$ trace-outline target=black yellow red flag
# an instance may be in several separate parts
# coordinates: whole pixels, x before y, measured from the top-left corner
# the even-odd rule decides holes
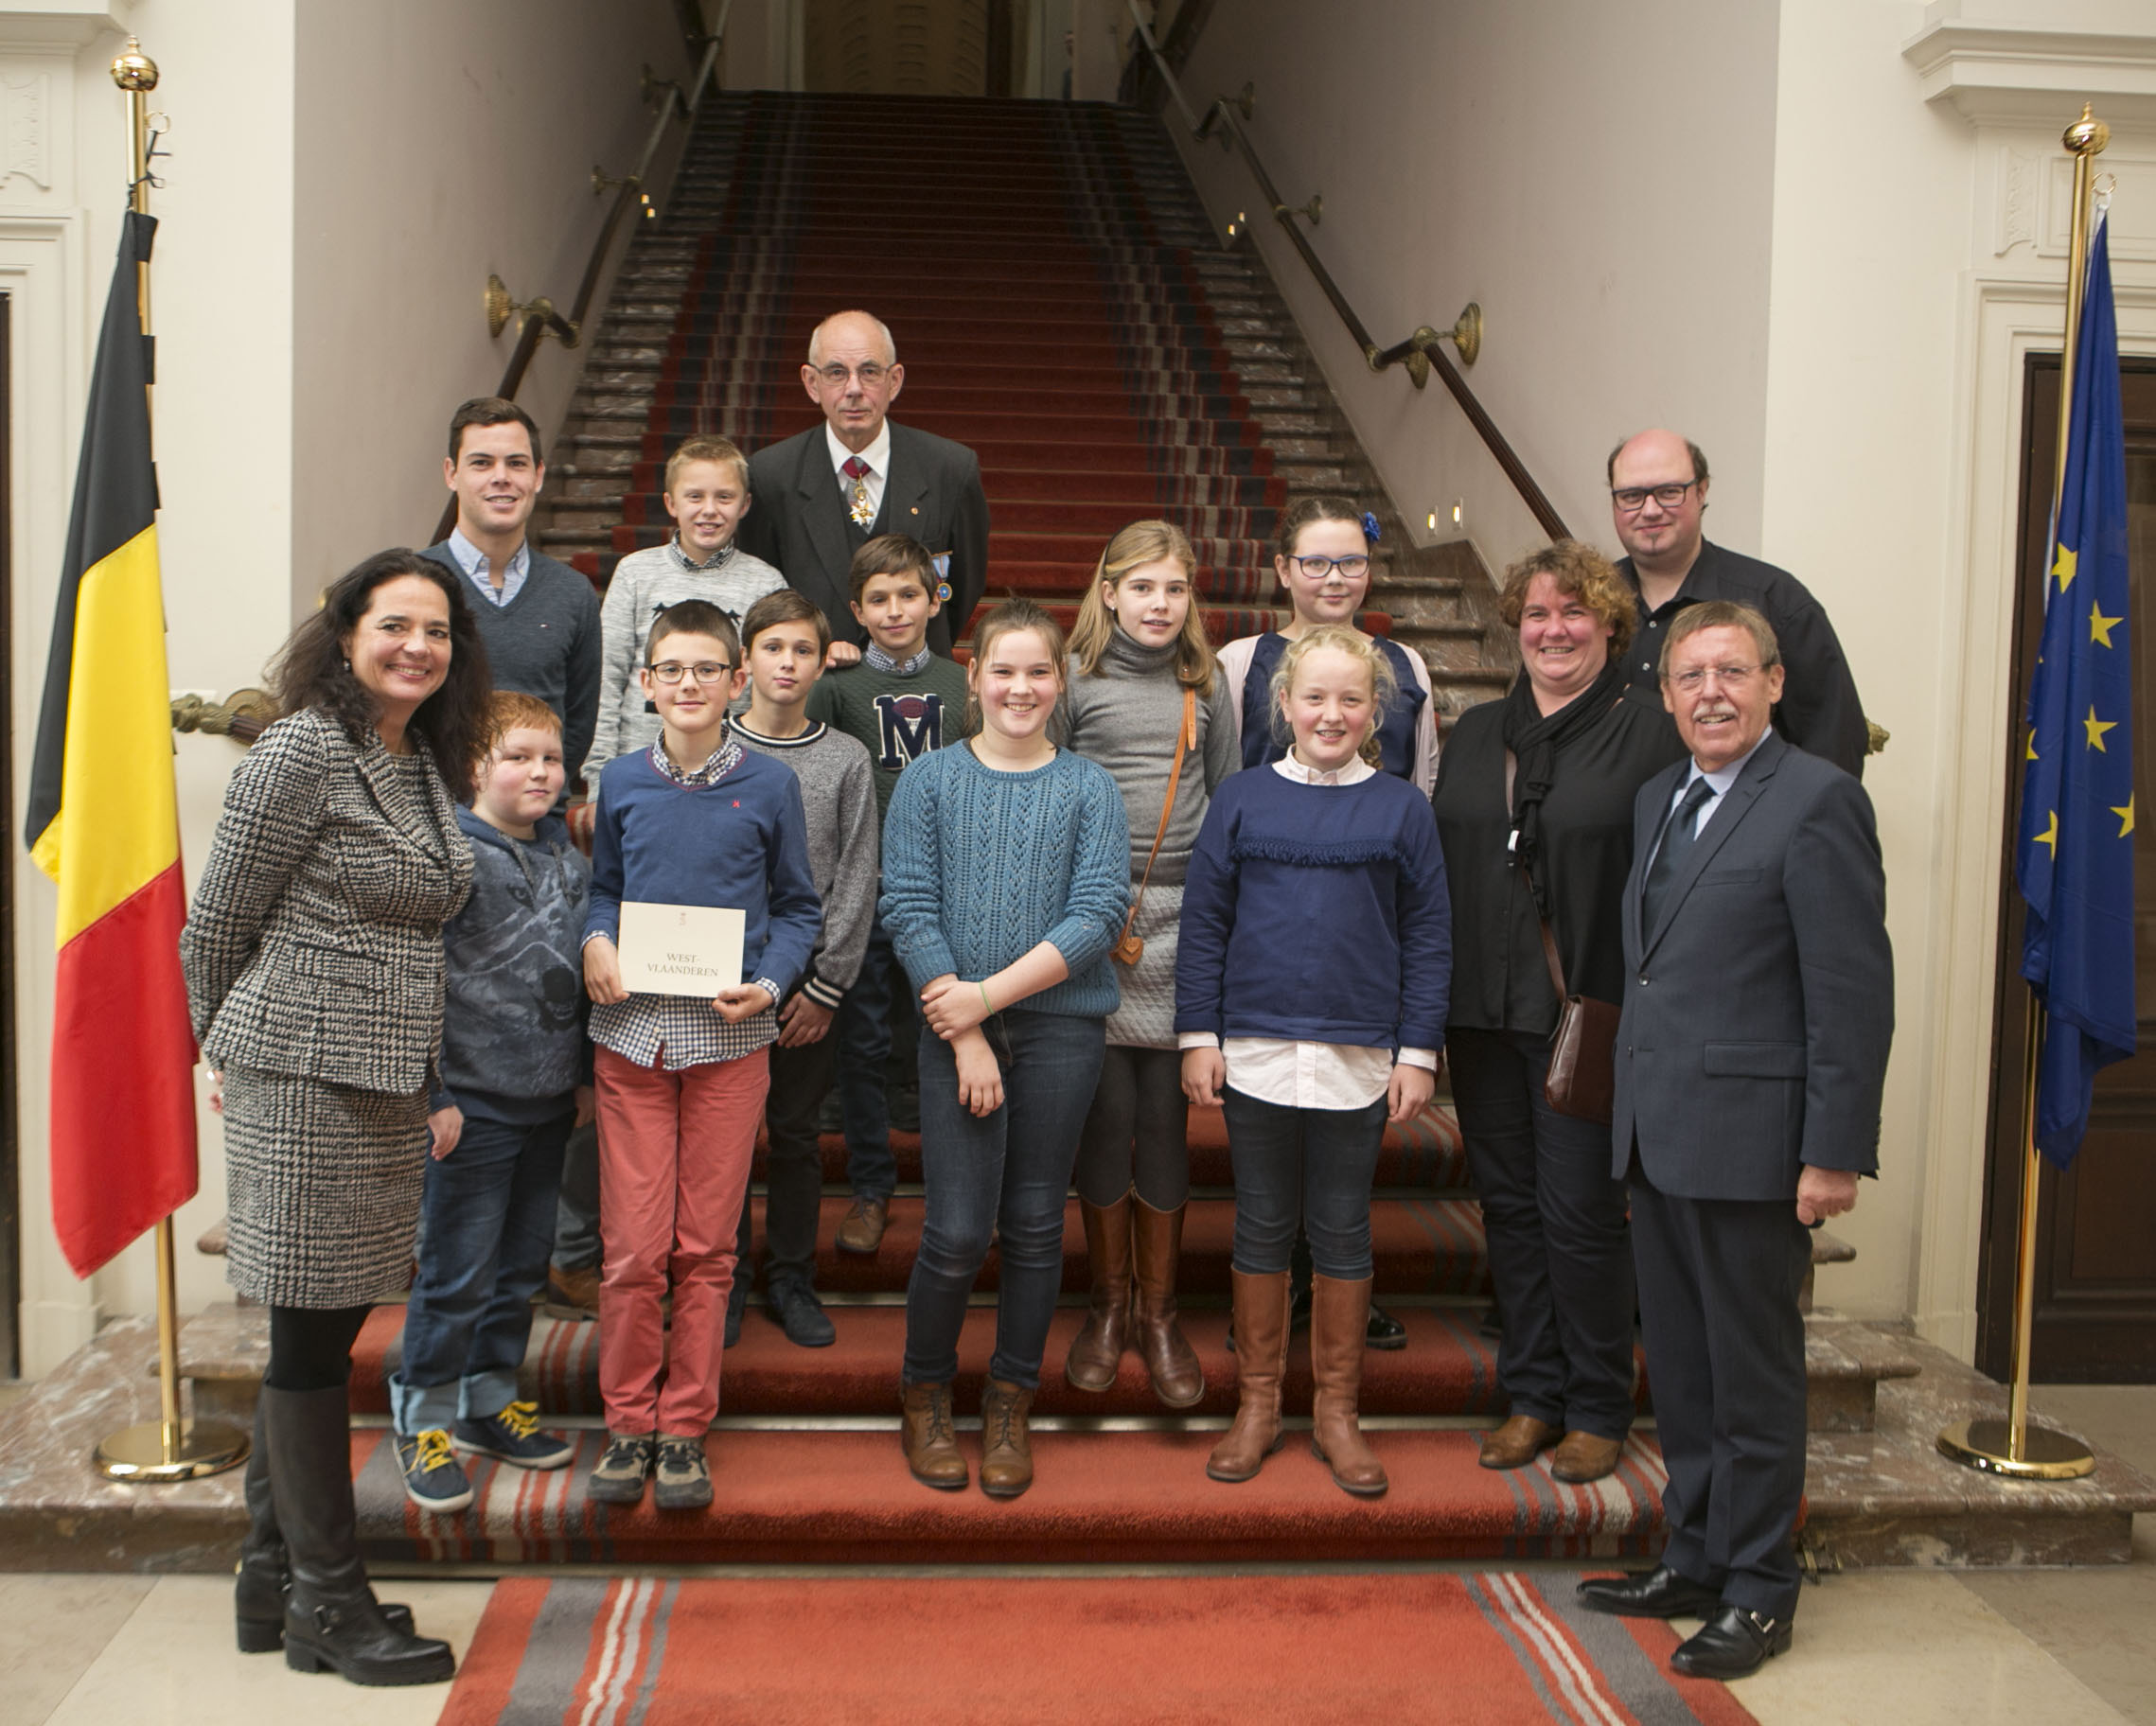
[[[196,1057],[177,949],[185,917],[148,398],[150,365],[138,298],[139,267],[148,263],[156,223],[149,215],[127,213],[94,368],[67,545],[30,779],[26,839],[37,863],[58,885],[57,971],[51,1072],[50,1149],[55,1233],[78,1276],[88,1275],[194,1194],[198,1180],[192,1070]]]

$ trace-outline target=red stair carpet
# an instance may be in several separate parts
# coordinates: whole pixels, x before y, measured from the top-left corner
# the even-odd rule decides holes
[[[670,532],[660,496],[665,454],[685,435],[716,431],[752,450],[818,423],[798,377],[811,329],[831,311],[863,306],[893,328],[907,379],[892,417],[975,448],[992,512],[988,601],[1015,591],[1049,602],[1068,625],[1106,538],[1133,519],[1165,515],[1193,537],[1216,640],[1268,628],[1277,593],[1267,542],[1288,496],[1263,423],[1265,396],[1239,379],[1192,248],[1211,239],[1163,134],[1136,115],[1094,104],[756,96],[713,114],[684,161],[683,185],[709,188],[698,198],[678,193],[666,233],[695,245],[644,420],[643,443],[604,548],[556,545],[602,586],[616,557]],[[1385,632],[1390,619],[1371,613],[1365,626]]]
[[[1664,1662],[1679,1637],[1669,1625],[1606,1618],[1576,1610],[1572,1573],[1043,1578],[510,1579],[498,1584],[440,1718],[443,1726],[700,1726],[717,1721],[858,1726],[1175,1722],[1178,1726],[1269,1726],[1269,1722],[1353,1721],[1507,1726],[1547,1720],[1573,1726],[1741,1726],[1755,1719],[1723,1685],[1670,1675]]]

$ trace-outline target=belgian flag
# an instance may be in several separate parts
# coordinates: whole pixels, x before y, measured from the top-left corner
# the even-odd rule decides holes
[[[56,1236],[76,1274],[86,1277],[195,1193],[198,1180],[192,1068],[196,1059],[177,947],[186,907],[181,868],[149,409],[150,352],[138,303],[139,268],[148,264],[156,223],[149,215],[128,212],[97,354],[30,782],[26,839],[37,863],[58,884],[57,975],[51,1076],[50,1152]]]

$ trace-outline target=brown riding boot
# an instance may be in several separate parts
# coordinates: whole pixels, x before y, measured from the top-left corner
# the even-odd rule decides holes
[[[1233,1271],[1233,1320],[1238,1340],[1237,1355],[1238,1408],[1229,1430],[1208,1458],[1207,1472],[1211,1479],[1236,1484],[1255,1477],[1264,1459],[1285,1442],[1281,1424],[1281,1387],[1289,1332],[1290,1272],[1256,1275]]]
[[[1329,1465],[1336,1484],[1352,1495],[1373,1497],[1386,1493],[1388,1483],[1383,1465],[1363,1439],[1358,1424],[1358,1405],[1371,1284],[1370,1277],[1350,1282],[1318,1275],[1314,1277],[1311,1348],[1315,1391],[1311,1439],[1313,1453]]]
[[[1076,1388],[1093,1393],[1112,1388],[1125,1343],[1131,1277],[1131,1202],[1128,1195],[1105,1207],[1080,1200],[1092,1282],[1090,1311],[1067,1355],[1064,1371],[1068,1383]]]
[[[1034,1473],[1027,1418],[1035,1392],[992,1378],[984,1385],[981,1401],[983,1454],[981,1469],[981,1483],[983,1492],[992,1497],[1008,1498],[1022,1494],[1033,1483]]]
[[[969,1470],[956,1440],[951,1410],[951,1386],[947,1383],[910,1383],[902,1388],[902,1442],[907,1462],[913,1476],[924,1484],[942,1490],[963,1489],[969,1482]]]
[[[1198,1358],[1178,1326],[1175,1289],[1185,1207],[1159,1211],[1135,1196],[1131,1203],[1134,1245],[1135,1283],[1130,1309],[1134,1339],[1158,1401],[1171,1409],[1188,1408],[1201,1400],[1206,1389]]]

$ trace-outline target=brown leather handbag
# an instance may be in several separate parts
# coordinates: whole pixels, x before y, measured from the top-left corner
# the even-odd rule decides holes
[[[1135,967],[1141,960],[1145,942],[1134,931],[1152,869],[1173,812],[1186,752],[1196,746],[1196,699],[1194,690],[1184,689],[1182,722],[1177,731],[1175,749],[1158,829],[1147,858],[1137,893],[1133,897],[1122,933],[1111,950],[1111,958],[1126,966]]]
[[[1545,1085],[1546,1101],[1558,1113],[1610,1126],[1614,1112],[1614,1050],[1621,1012],[1619,1006],[1568,992],[1550,923],[1537,908],[1537,917],[1544,956],[1560,1008]],[[1506,805],[1510,812],[1517,759],[1510,749],[1505,753]],[[1521,871],[1532,895],[1531,878],[1524,863]]]

